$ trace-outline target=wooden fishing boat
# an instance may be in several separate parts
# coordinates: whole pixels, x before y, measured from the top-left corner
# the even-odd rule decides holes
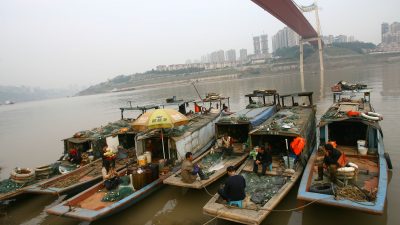
[[[383,118],[374,112],[370,102],[370,89],[361,89],[359,90],[341,91],[333,92],[333,96],[334,103],[321,118],[319,125],[320,137],[320,146],[331,141],[337,144],[337,149],[344,152],[350,165],[356,164],[358,168],[345,167],[337,170],[337,184],[333,184],[328,177],[324,173],[323,180],[317,180],[318,176],[318,164],[322,164],[323,154],[314,151],[307,165],[299,188],[298,199],[309,201],[316,201],[316,203],[356,210],[374,214],[383,214],[387,189],[388,175],[388,166],[391,170],[391,164],[389,155],[384,152],[384,148],[382,131],[379,125],[379,121]],[[347,175],[343,172],[338,170],[348,170]]]
[[[204,172],[209,175],[209,179],[203,180],[198,179],[192,183],[183,182],[180,175],[182,170],[178,171],[173,175],[165,179],[163,183],[170,185],[198,189],[203,188],[211,184],[226,174],[227,167],[231,166],[238,167],[247,157],[249,152],[247,142],[249,131],[256,126],[259,125],[273,115],[278,110],[276,105],[279,101],[279,95],[274,91],[265,92],[255,91],[252,93],[245,96],[249,98],[249,102],[254,104],[250,107],[239,111],[235,113],[223,116],[215,123],[216,135],[217,139],[221,138],[225,133],[235,140],[233,147],[234,154],[225,157],[222,153],[222,149],[217,145],[211,148],[202,156],[193,162],[200,164]],[[255,101],[253,98],[258,98],[259,101]]]
[[[52,194],[56,195],[65,194],[75,194],[99,182],[102,178],[101,170],[102,166],[102,159],[98,159],[93,162],[70,172],[36,184],[25,188],[25,192],[29,193],[42,194]],[[117,171],[122,170],[130,162],[130,158],[120,159],[116,160],[116,167]]]
[[[64,140],[64,153],[67,158],[69,149],[77,149],[82,155],[90,152],[96,158],[102,158],[103,148],[106,145],[118,153],[116,164],[117,171],[122,169],[134,158],[135,144],[135,137],[139,131],[132,129],[130,123],[136,119],[124,117],[124,112],[129,111],[138,111],[143,113],[147,111],[159,107],[154,105],[132,107],[132,103],[129,101],[129,107],[121,107],[121,120],[114,122],[100,128],[95,128],[91,130],[83,131],[78,132],[71,137]],[[57,195],[66,193],[71,194],[77,193],[99,182],[102,178],[101,170],[102,166],[102,160],[98,159],[87,165],[48,180],[37,183],[28,187],[24,188],[24,192],[39,194],[53,194]]]
[[[101,160],[95,160],[101,157],[102,153],[102,149],[107,143],[109,147],[116,149],[119,145],[122,151],[118,151],[120,157],[127,157],[128,154],[132,155],[135,147],[135,137],[138,132],[131,128],[130,124],[136,117],[124,117],[124,112],[133,111],[145,112],[151,109],[159,107],[155,105],[140,106],[134,107],[130,101],[129,106],[120,108],[121,112],[121,120],[111,123],[101,127],[90,130],[81,131],[76,133],[70,138],[63,139],[64,145],[64,149],[63,156],[55,163],[51,167],[58,167],[58,171],[42,176],[43,174],[48,172],[45,167],[37,167],[36,172],[42,174],[40,177],[36,176],[34,180],[22,184],[18,184],[9,179],[0,181],[0,191],[2,191],[2,186],[11,187],[9,191],[0,192],[0,200],[4,200],[16,197],[24,193],[49,194],[71,193],[92,185],[100,180]],[[68,160],[68,154],[71,149],[76,149],[81,154],[82,158],[80,165],[73,163]],[[126,163],[121,161],[119,166],[121,170]],[[73,180],[77,182],[75,184],[67,180]],[[67,174],[74,170],[78,170],[70,174]]]
[[[184,158],[186,152],[191,152],[195,155],[199,152],[203,153],[212,146],[215,141],[215,123],[221,116],[221,111],[217,109],[216,105],[220,106],[227,101],[229,106],[229,97],[224,97],[214,94],[215,95],[210,95],[199,102],[186,102],[182,104],[190,108],[192,103],[197,113],[190,112],[185,115],[189,118],[189,122],[183,126],[170,129],[156,129],[141,133],[136,138],[136,153],[138,156],[148,152],[151,154],[152,161],[156,163],[167,160],[173,164],[181,162]],[[198,104],[203,104],[202,109],[203,110],[197,111]],[[188,111],[187,109],[179,111]]]
[[[190,120],[184,132],[173,133],[173,129],[169,130],[165,129],[166,133],[161,136],[160,129],[153,130],[140,133],[136,136],[136,152],[138,160],[146,152],[150,152],[150,162],[147,162],[148,166],[140,160],[131,165],[128,171],[132,170],[132,174],[140,170],[147,170],[148,167],[155,168],[160,168],[157,172],[154,180],[143,182],[137,181],[134,175],[133,181],[136,191],[129,195],[117,201],[105,202],[101,201],[105,195],[103,181],[60,204],[46,210],[48,213],[65,217],[69,217],[87,221],[93,221],[111,215],[135,204],[158,189],[163,186],[163,180],[171,175],[180,168],[180,163],[183,159],[180,155],[185,155],[186,152],[191,151],[195,159],[202,155],[214,142],[214,133],[215,129],[214,124],[222,112],[218,111],[213,111],[208,109],[206,113],[193,114],[189,116]],[[215,103],[220,103],[228,98],[221,98],[204,101],[211,104]],[[164,141],[167,151],[166,158],[163,158],[163,151],[161,146]],[[124,169],[120,174],[127,173]]]
[[[308,158],[316,144],[315,115],[315,109],[312,103],[312,92],[306,92],[281,96],[282,102],[282,108],[274,115],[262,124],[249,133],[252,147],[264,146],[268,145],[273,158],[272,171],[267,171],[265,175],[259,176],[253,172],[253,167],[254,159],[249,159],[241,166],[237,172],[241,174],[246,180],[246,197],[242,202],[242,208],[228,206],[227,203],[222,201],[218,193],[211,198],[203,208],[203,213],[218,218],[245,224],[260,224],[266,217],[279,203],[291,189],[300,177]],[[291,143],[302,138],[304,145],[300,147]],[[292,98],[291,104],[285,105],[285,98]],[[305,104],[298,102],[303,100]]]
[[[124,209],[136,203],[161,187],[163,178],[169,175],[162,175],[157,179],[142,187],[119,201],[101,201],[106,196],[107,192],[102,181],[95,185],[73,197],[65,201],[60,204],[46,210],[47,213],[67,217],[69,217],[84,221],[93,221],[111,215]],[[118,173],[121,176],[125,175],[127,171],[125,169]]]

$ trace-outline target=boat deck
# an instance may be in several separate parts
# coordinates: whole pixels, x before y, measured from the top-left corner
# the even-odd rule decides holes
[[[231,156],[225,158],[215,163],[209,168],[203,172],[208,173],[214,171],[207,180],[202,180],[198,177],[196,181],[192,183],[186,183],[182,181],[180,174],[181,170],[178,171],[173,175],[164,180],[164,184],[167,184],[175,186],[191,188],[200,189],[207,186],[211,184],[226,174],[226,170],[228,166],[234,166],[236,167],[246,159],[249,153],[247,152],[240,154],[235,154]],[[199,162],[208,155],[212,152],[210,150],[199,158],[193,162]]]
[[[378,188],[379,172],[379,166],[378,157],[374,155],[362,155],[358,154],[357,147],[347,146],[337,146],[337,149],[343,151],[347,157],[348,161],[357,165],[358,167],[358,174],[354,178],[349,180],[351,183],[356,185],[362,189],[367,190],[371,192]],[[313,169],[311,172],[312,179],[309,186],[313,185],[317,183],[329,183],[330,181],[328,176],[324,176],[323,181],[315,181],[318,177],[318,167],[315,161],[313,164]],[[318,156],[319,160],[323,160],[323,156]]]
[[[38,183],[38,184],[33,186],[26,189],[26,192],[32,193],[45,194],[58,194],[70,191],[88,182],[95,182],[100,181],[102,176],[101,172],[102,164],[102,160],[98,159],[92,163],[66,174],[56,177],[45,182]],[[123,169],[129,161],[129,159],[123,159],[121,160],[116,160],[116,167],[117,171]]]
[[[243,201],[243,208],[229,207],[223,202],[218,193],[213,196],[207,203],[203,208],[203,213],[212,216],[231,221],[246,224],[260,224],[264,220],[274,207],[276,207],[279,203],[286,195],[290,190],[299,178],[303,169],[303,166],[298,165],[294,174],[289,177],[286,176],[285,182],[267,202],[263,205],[258,205],[254,203],[250,200],[251,194],[247,192],[249,187],[246,187],[246,197]],[[241,167],[238,171],[239,172],[250,174],[246,171],[252,170],[253,160],[247,160]],[[278,173],[276,169],[275,172],[276,174],[267,175],[267,177],[277,177]],[[249,180],[246,180],[246,183],[249,183]],[[274,168],[280,168],[272,166]]]

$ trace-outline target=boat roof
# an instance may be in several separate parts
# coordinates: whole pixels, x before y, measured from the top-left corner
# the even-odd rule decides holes
[[[194,117],[191,117],[188,123],[184,125],[177,127],[173,129],[166,129],[167,131],[163,134],[166,136],[171,136],[169,132],[173,132],[174,130],[183,131],[181,135],[175,136],[170,137],[176,141],[177,141],[196,131],[210,123],[215,118],[220,115],[220,111],[219,113],[211,113],[195,115]],[[160,135],[157,133],[160,133],[160,129],[153,129],[155,130],[150,130],[140,133],[140,135],[136,138],[139,140],[146,139],[154,136],[155,135]]]
[[[350,111],[366,113],[369,112],[374,112],[373,108],[369,102],[359,101],[352,101],[350,102],[337,102],[330,106],[328,110],[322,115],[320,120],[319,127],[325,126],[327,124],[340,121],[347,121],[358,122],[363,123],[369,126],[375,127],[376,129],[381,130],[381,128],[378,121],[373,120],[369,120],[360,116],[349,116],[348,113]]]
[[[275,114],[270,118],[255,129],[250,132],[249,135],[275,135],[298,136],[303,136],[305,131],[311,120],[315,119],[315,111],[312,107],[294,106],[296,107],[286,108],[282,109]]]
[[[255,126],[259,125],[273,114],[276,110],[276,105],[271,105],[273,106],[266,106],[258,108],[243,109],[233,114],[221,117],[217,123],[216,124],[248,124],[252,124],[250,125]]]
[[[83,143],[89,141],[94,141],[114,135],[129,133],[135,133],[131,125],[131,123],[125,120],[119,120],[117,121],[108,123],[107,125],[91,129],[92,130],[86,130],[80,131],[76,133],[71,137],[63,139],[61,140],[63,141],[67,140],[67,141],[78,144]]]
[[[246,93],[245,97],[262,97],[273,96],[277,95],[277,94],[276,90],[254,90],[253,93],[247,94]]]

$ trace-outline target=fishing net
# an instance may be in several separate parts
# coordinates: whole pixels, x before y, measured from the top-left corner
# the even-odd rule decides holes
[[[24,184],[19,184],[9,179],[5,179],[5,180],[0,181],[0,194],[2,194],[10,192],[18,189],[22,187],[23,185]]]
[[[126,197],[134,192],[133,188],[130,186],[126,186],[130,184],[130,177],[128,176],[123,176],[121,177],[120,178],[120,185],[116,189],[108,191],[105,195],[102,200],[104,202],[111,202],[118,201]]]
[[[250,200],[256,204],[263,205],[273,197],[286,182],[287,177],[281,176],[259,176],[255,173],[241,172],[246,181],[246,195],[250,196]]]
[[[177,137],[183,135],[189,128],[188,126],[184,125],[182,126],[175,127],[171,129],[169,129],[169,131],[165,134],[168,136],[173,137]]]

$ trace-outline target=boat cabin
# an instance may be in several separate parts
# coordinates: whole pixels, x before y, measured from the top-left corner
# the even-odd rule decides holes
[[[123,149],[126,153],[129,151],[133,151],[135,147],[135,137],[137,132],[132,129],[130,123],[126,120],[120,120],[108,124],[104,126],[92,129],[93,130],[86,130],[75,133],[72,137],[63,140],[64,144],[64,154],[68,155],[72,149],[76,149],[81,156],[84,153],[88,155],[92,154],[94,158],[98,158],[102,156],[102,151],[106,143],[110,149],[111,148],[115,150],[120,149],[122,154]]]
[[[181,105],[185,106],[186,115],[189,119],[188,123],[182,126],[175,127],[171,129],[160,129],[150,130],[140,133],[136,139],[137,155],[139,156],[147,152],[151,152],[152,160],[155,161],[162,159],[167,159],[175,163],[184,159],[186,152],[191,152],[196,155],[196,152],[200,152],[209,148],[215,138],[215,123],[219,118],[221,114],[220,106],[227,104],[229,108],[229,97],[224,97],[213,93],[215,94],[208,94],[205,98],[200,101],[178,101],[164,104],[160,106],[171,108],[178,106],[178,110],[183,109]],[[190,110],[193,103],[194,111]]]
[[[352,149],[353,152],[349,151],[349,154],[357,154],[357,149],[359,141],[365,141],[369,152],[372,155],[377,153],[378,143],[378,131],[382,132],[378,122],[381,118],[374,111],[370,103],[370,94],[371,90],[367,89],[363,89],[361,90],[349,91],[333,92],[333,104],[322,117],[319,125],[320,131],[320,143],[326,143],[329,141],[335,141],[337,145],[344,146],[345,149]],[[371,112],[374,116],[368,116]]]
[[[255,127],[262,123],[274,114],[275,114],[279,107],[276,105],[279,101],[279,96],[274,89],[267,92],[254,91],[254,93],[246,95],[245,96],[249,98],[249,105],[244,109],[232,114],[228,115],[222,116],[219,121],[215,124],[216,128],[216,138],[218,139],[227,134],[234,139],[235,143],[247,143],[248,139],[248,133]],[[261,102],[259,101],[255,102],[252,98],[260,98]],[[242,147],[241,145],[236,147]]]
[[[282,107],[279,111],[266,121],[249,133],[250,139],[251,147],[269,149],[274,157],[278,159],[280,158],[285,160],[285,165],[290,168],[293,168],[295,160],[300,160],[305,164],[309,156],[316,141],[316,128],[315,109],[313,104],[312,106],[312,92],[302,92],[304,93],[299,93],[281,96]],[[295,154],[297,150],[293,148],[294,144],[293,143],[300,139],[294,140],[297,138],[301,138],[304,142],[304,146],[301,147],[301,154]],[[289,102],[289,104],[284,103]]]

